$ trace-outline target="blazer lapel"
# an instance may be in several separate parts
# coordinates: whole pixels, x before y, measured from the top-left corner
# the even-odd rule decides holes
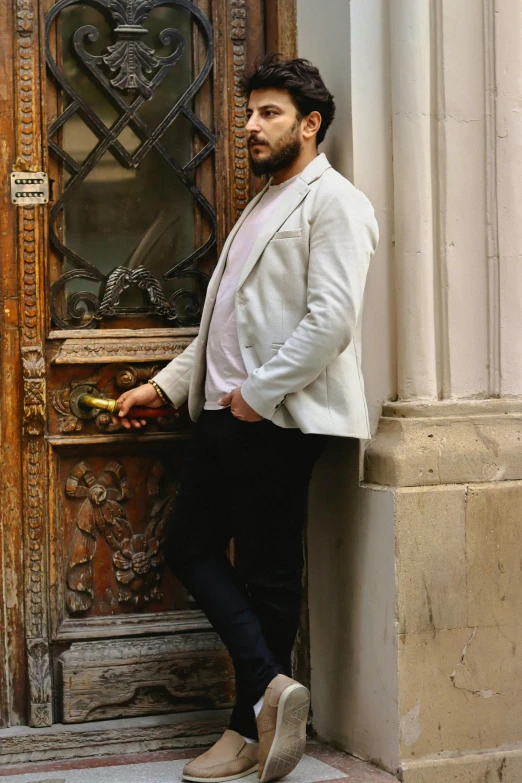
[[[263,230],[259,233],[245,262],[237,290],[239,290],[256,264],[270,240],[301,202],[310,190],[310,188],[304,180],[298,178],[288,190],[284,197],[275,209]]]

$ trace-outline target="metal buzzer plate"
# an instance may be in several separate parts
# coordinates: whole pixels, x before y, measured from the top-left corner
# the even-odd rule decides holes
[[[10,177],[11,183],[11,198],[13,203],[19,205],[29,205],[46,204],[49,200],[49,192],[48,175],[42,172],[12,172]]]

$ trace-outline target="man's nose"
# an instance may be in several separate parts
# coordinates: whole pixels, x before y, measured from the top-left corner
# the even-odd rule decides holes
[[[249,117],[249,118],[246,124],[246,131],[249,133],[259,131],[259,124],[257,120],[253,114]]]

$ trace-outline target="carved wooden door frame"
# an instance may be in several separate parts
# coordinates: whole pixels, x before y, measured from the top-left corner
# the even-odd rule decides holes
[[[0,77],[5,89],[0,95],[0,161],[5,184],[0,193],[0,296],[2,303],[0,382],[0,447],[2,475],[0,501],[0,727],[24,724],[41,728],[53,724],[53,697],[49,653],[49,600],[50,582],[46,511],[50,464],[45,434],[47,401],[44,344],[49,332],[46,293],[47,208],[43,206],[13,206],[6,185],[10,171],[47,171],[47,152],[42,117],[45,78],[43,28],[38,0],[16,0],[0,4]],[[225,0],[216,5],[213,19],[217,61],[223,63],[221,72],[214,68],[214,79],[223,98],[221,128],[230,128],[229,140],[219,139],[221,154],[216,157],[216,180],[225,184],[218,189],[217,208],[220,244],[253,193],[248,167],[245,125],[245,103],[237,86],[243,70],[255,54],[259,33],[250,34],[256,25],[263,26],[262,0]],[[265,44],[268,49],[295,56],[295,0],[265,0]],[[233,90],[222,89],[225,84],[234,85]],[[5,86],[13,84],[13,93]]]

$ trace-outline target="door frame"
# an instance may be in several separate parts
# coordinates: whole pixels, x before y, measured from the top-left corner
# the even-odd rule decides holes
[[[18,0],[0,5],[0,80],[6,86],[0,94],[0,131],[4,186],[0,194],[0,297],[2,301],[0,353],[0,454],[3,479],[0,486],[0,656],[0,726],[50,727],[53,723],[52,682],[49,648],[49,555],[45,515],[50,467],[45,432],[47,397],[43,343],[48,338],[46,290],[47,206],[13,206],[7,186],[11,171],[47,171],[47,154],[42,116],[45,81],[43,26],[38,0]],[[226,0],[214,6],[213,23],[218,61],[225,64],[222,74],[214,70],[214,89],[222,98],[222,128],[230,128],[229,136],[216,159],[216,180],[226,185],[218,189],[216,205],[221,243],[251,196],[253,184],[248,171],[244,104],[237,89],[240,75],[250,61],[254,44],[248,30],[263,24],[262,0]],[[266,50],[296,56],[296,0],[264,0]],[[233,92],[226,89],[227,83],[235,86]]]

